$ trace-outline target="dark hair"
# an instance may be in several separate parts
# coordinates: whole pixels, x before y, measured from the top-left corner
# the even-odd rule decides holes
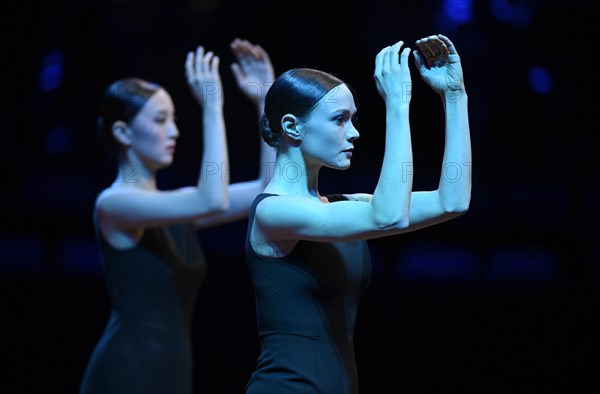
[[[281,121],[282,117],[287,114],[292,114],[301,118],[309,115],[314,106],[333,88],[345,83],[331,73],[309,68],[295,68],[287,71],[278,77],[268,91],[265,100],[265,109],[261,119],[261,135],[265,142],[271,146],[278,147],[282,136]]]
[[[154,83],[138,78],[126,78],[115,81],[109,86],[105,92],[100,105],[99,115],[96,127],[99,139],[107,145],[114,148],[119,146],[112,133],[112,126],[116,121],[131,122],[140,111],[146,102],[162,87]]]

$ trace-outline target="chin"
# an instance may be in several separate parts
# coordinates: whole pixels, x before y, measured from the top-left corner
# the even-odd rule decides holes
[[[164,169],[171,166],[173,162],[173,161],[172,157],[171,159],[162,160],[158,162],[156,162],[154,166],[156,172],[158,170]]]
[[[342,169],[345,169],[343,170],[350,168],[351,164],[351,160],[349,159],[347,159],[342,165]]]
[[[338,163],[337,163],[333,165],[327,165],[326,167],[336,170],[346,170],[350,168],[351,164],[350,162],[342,164]]]

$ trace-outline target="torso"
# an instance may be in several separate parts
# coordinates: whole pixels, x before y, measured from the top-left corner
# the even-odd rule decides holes
[[[258,255],[249,242],[256,205],[269,194],[260,194],[250,211],[248,234],[246,244],[246,255],[255,290],[258,326],[261,343],[261,352],[256,369],[247,387],[247,393],[283,392],[358,393],[358,380],[354,355],[353,335],[358,305],[370,279],[370,258],[367,243],[363,241],[329,243],[325,242],[296,241],[283,256]]]
[[[195,230],[190,223],[144,230],[138,243],[121,248],[107,240],[97,226],[97,235],[103,257],[105,276],[111,307],[111,314],[104,333],[93,354],[85,374],[81,394],[107,392],[150,393],[170,392],[191,393],[192,371],[191,336],[191,319],[197,293],[204,279],[206,271],[206,262],[197,240]]]

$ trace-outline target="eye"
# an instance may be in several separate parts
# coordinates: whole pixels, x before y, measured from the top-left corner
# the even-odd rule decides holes
[[[346,115],[340,115],[334,118],[334,119],[337,125],[343,125],[348,119]]]
[[[164,124],[166,121],[166,117],[158,117],[154,119],[155,122],[160,124]]]

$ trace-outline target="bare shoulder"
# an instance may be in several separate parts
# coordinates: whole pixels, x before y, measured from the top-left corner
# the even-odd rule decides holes
[[[155,190],[148,190],[132,187],[124,187],[112,186],[103,190],[97,197],[95,203],[95,208],[97,212],[107,216],[120,216],[132,214],[138,211],[144,211],[146,212],[160,209],[161,196],[167,197],[168,195],[178,193],[170,191],[166,192]]]
[[[129,195],[131,197],[131,193],[128,189],[113,187],[108,187],[99,193],[96,198],[94,207],[95,213],[101,222],[116,214],[117,207],[122,204],[122,201],[126,201]]]
[[[285,214],[288,209],[303,209],[307,206],[310,206],[320,204],[319,200],[315,200],[308,198],[299,196],[285,195],[271,195],[259,202],[256,208],[257,215],[264,216],[273,216]]]
[[[107,206],[108,206],[113,198],[115,198],[115,192],[114,188],[110,187],[103,190],[98,194],[96,198],[94,207],[96,212],[102,212],[106,211]]]
[[[284,224],[294,218],[305,217],[309,217],[318,213],[320,207],[326,205],[319,200],[300,196],[284,195],[275,195],[265,198],[259,202],[256,208],[255,217],[259,224],[268,224],[275,225],[279,223]]]
[[[110,211],[112,206],[113,208],[115,204],[118,204],[122,201],[126,201],[134,196],[139,195],[144,192],[134,188],[128,188],[116,187],[112,186],[105,189],[99,193],[97,197],[95,202],[95,206],[96,210],[105,211]]]

